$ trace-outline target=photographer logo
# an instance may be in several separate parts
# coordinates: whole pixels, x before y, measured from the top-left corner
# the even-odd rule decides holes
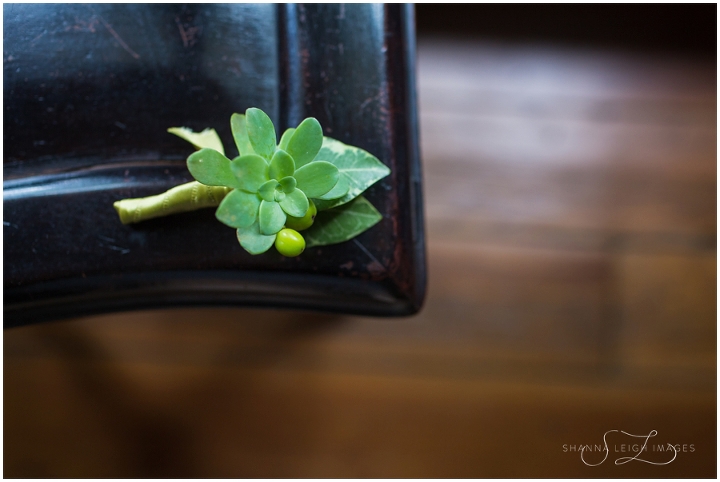
[[[598,466],[609,460],[614,460],[614,465],[622,465],[633,462],[655,465],[667,465],[671,463],[677,458],[679,453],[686,452],[695,452],[695,444],[674,444],[667,442],[659,442],[654,438],[659,434],[655,429],[646,434],[636,435],[620,430],[609,430],[603,434],[602,443],[586,444],[563,444],[563,452],[578,452],[582,462],[588,466]]]

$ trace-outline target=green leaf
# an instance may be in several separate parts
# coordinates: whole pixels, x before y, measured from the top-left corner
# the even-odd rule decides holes
[[[324,137],[323,146],[316,157],[319,160],[323,160],[334,164],[342,174],[346,175],[349,182],[348,192],[342,197],[330,202],[324,201],[316,202],[318,210],[323,210],[344,204],[355,198],[376,182],[389,174],[391,170],[370,153],[362,149],[348,145],[328,137]]]
[[[225,196],[216,211],[216,218],[225,224],[231,227],[238,228],[246,227],[252,225],[256,220],[260,203],[260,201],[256,194],[249,193],[235,189]]]
[[[297,183],[296,179],[292,176],[288,176],[279,180],[279,184],[281,185],[283,192],[288,194],[294,191],[296,187]]]
[[[276,189],[279,184],[276,180],[272,179],[262,184],[258,189],[258,193],[262,199],[269,202],[275,200]]]
[[[350,182],[347,175],[341,172],[337,184],[327,193],[316,198],[330,204],[331,204],[333,200],[337,199],[346,195],[350,187]]]
[[[208,148],[204,148],[188,156],[187,165],[189,171],[196,180],[201,183],[210,186],[240,187],[238,181],[231,168],[231,161],[221,153],[213,149]]]
[[[234,159],[231,164],[231,168],[237,180],[237,184],[239,188],[249,192],[256,192],[262,184],[269,180],[268,173],[268,166],[265,160],[256,154],[249,154]]]
[[[260,232],[265,235],[269,235],[277,233],[284,226],[286,219],[286,215],[285,213],[277,202],[268,202],[263,200],[260,204],[259,213],[259,222]]]
[[[292,156],[295,161],[296,170],[314,160],[323,144],[322,128],[316,119],[311,117],[302,121],[289,140],[287,147],[287,152]]]
[[[278,145],[278,148],[287,151],[287,146],[291,138],[295,131],[295,128],[288,128],[282,135],[281,139]]]
[[[276,135],[272,120],[262,110],[255,108],[249,108],[246,112],[246,118],[248,137],[254,151],[259,155],[269,160],[271,159],[275,151],[276,143]]]
[[[246,122],[246,117],[242,114],[234,113],[231,117],[231,128],[234,140],[240,156],[250,154],[255,154],[248,136]]]
[[[266,252],[274,243],[277,235],[276,234],[268,235],[264,235],[260,232],[257,220],[251,226],[237,229],[237,237],[240,244],[249,254],[256,255]]]
[[[225,153],[222,143],[216,131],[213,129],[208,128],[199,133],[195,133],[191,129],[184,127],[171,127],[166,131],[188,141],[198,149],[208,148],[213,149],[224,155]]]
[[[285,198],[279,203],[281,207],[288,215],[296,217],[303,217],[309,208],[309,201],[305,194],[300,189],[296,189],[290,193],[286,194]]]
[[[351,239],[373,226],[381,220],[382,216],[368,200],[362,196],[358,196],[353,201],[329,210],[318,213],[313,225],[308,230],[304,231],[307,247],[329,245],[343,242]]]
[[[296,170],[294,176],[297,182],[297,188],[301,189],[309,198],[315,198],[324,195],[334,187],[338,181],[339,175],[338,169],[331,163],[323,161],[314,161]]]
[[[289,154],[282,150],[276,150],[269,165],[269,175],[271,179],[279,180],[285,177],[293,175],[295,170],[295,163],[293,159]]]

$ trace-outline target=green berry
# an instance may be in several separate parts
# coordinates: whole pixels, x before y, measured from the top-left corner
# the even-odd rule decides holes
[[[294,217],[288,215],[285,223],[286,227],[299,231],[304,230],[310,227],[313,223],[317,213],[317,209],[315,205],[312,200],[309,200],[309,207],[306,213],[303,217]]]
[[[304,251],[306,244],[302,235],[293,229],[284,228],[278,232],[275,242],[275,246],[279,253],[288,257],[296,257]]]

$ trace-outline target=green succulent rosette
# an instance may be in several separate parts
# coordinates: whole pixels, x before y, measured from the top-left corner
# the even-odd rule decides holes
[[[370,186],[390,173],[389,169],[370,153],[361,149],[324,136],[319,122],[313,118],[304,119],[297,127],[285,130],[278,144],[274,126],[270,118],[261,109],[251,108],[244,114],[232,114],[231,129],[239,155],[231,160],[227,157],[218,135],[212,128],[196,134],[187,128],[169,128],[169,132],[189,141],[199,149],[187,158],[188,169],[197,182],[177,187],[160,196],[115,202],[115,207],[124,223],[135,222],[164,214],[154,206],[162,204],[167,214],[217,204],[216,219],[236,230],[240,245],[251,254],[265,253],[275,243],[279,232],[286,228],[287,221],[305,217],[311,223],[304,236],[308,247],[339,243],[351,239],[380,221],[383,217],[361,194]],[[310,212],[314,213],[317,208],[317,218],[310,220]],[[168,211],[167,206],[174,203],[176,207]],[[191,199],[195,204],[188,204],[184,199]],[[193,185],[191,194],[184,193]],[[188,206],[179,206],[184,201]]]

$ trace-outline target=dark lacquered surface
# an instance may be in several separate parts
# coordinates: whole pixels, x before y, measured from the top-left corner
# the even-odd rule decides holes
[[[425,289],[424,245],[414,97],[412,9],[404,6],[341,5],[16,5],[5,8],[4,250],[5,326],[93,312],[179,304],[234,304],[291,307],[384,315],[410,314],[420,309]],[[112,208],[113,200],[154,194],[191,179],[184,163],[190,145],[164,132],[171,125],[217,128],[231,156],[234,150],[228,124],[230,114],[255,105],[266,110],[281,129],[315,115],[331,137],[367,149],[391,167],[393,173],[365,193],[385,219],[349,243],[308,250],[296,259],[283,258],[273,250],[261,256],[250,256],[237,243],[233,230],[215,221],[212,208],[123,227]]]
[[[80,158],[95,155],[103,157],[101,163],[113,162],[117,157],[147,152],[153,155],[187,157],[186,146],[178,139],[162,133],[170,126],[183,125],[197,129],[214,126],[229,147],[232,142],[228,119],[234,111],[252,106],[262,108],[274,119],[278,118],[277,86],[278,76],[276,7],[272,5],[205,5],[183,6],[163,4],[138,5],[18,4],[4,8],[4,157],[6,177],[21,174],[35,174],[51,160],[68,157],[63,167],[76,168]]]

